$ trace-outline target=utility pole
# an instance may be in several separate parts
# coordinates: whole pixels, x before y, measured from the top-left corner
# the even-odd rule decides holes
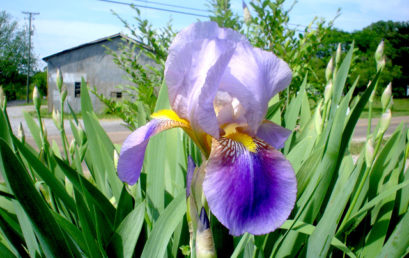
[[[27,76],[26,95],[26,102],[29,103],[29,82],[31,59],[31,41],[32,31],[31,27],[32,19],[34,15],[38,15],[41,13],[27,12],[21,12],[24,14],[28,15],[29,19],[28,35],[29,39],[28,58],[28,63]]]

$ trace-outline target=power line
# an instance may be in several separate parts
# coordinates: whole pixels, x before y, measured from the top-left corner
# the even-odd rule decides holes
[[[98,0],[98,1],[111,3],[125,5],[131,6],[135,6],[141,8],[151,9],[156,10],[168,12],[182,14],[200,17],[208,18],[208,16],[200,14],[182,11],[168,9],[149,6],[142,5],[123,2],[118,1],[114,0]],[[134,1],[147,3],[150,4],[154,4],[162,6],[166,6],[170,7],[179,8],[198,11],[205,12],[209,12],[202,9],[193,8],[174,5],[156,2],[139,0],[134,0]],[[299,24],[288,23],[290,26],[306,28],[307,26]],[[295,29],[299,32],[306,32],[301,30]],[[312,29],[316,29],[316,27],[311,27]]]
[[[28,63],[27,76],[26,95],[26,102],[29,103],[29,83],[30,79],[29,74],[30,76],[31,55],[31,41],[32,31],[31,27],[32,20],[34,15],[38,15],[41,13],[27,12],[21,12],[29,16],[28,39],[29,37],[28,59]]]
[[[155,10],[168,12],[181,14],[193,16],[200,17],[208,18],[209,17],[205,15],[192,13],[188,12],[173,10],[162,8],[154,7],[150,6],[146,6],[135,4],[127,3],[118,1],[110,0],[99,0],[97,1],[107,2],[111,3],[124,5],[133,6],[141,8],[151,9]]]
[[[146,3],[151,4],[155,4],[155,5],[171,7],[184,9],[189,10],[204,12],[208,13],[209,11],[207,10],[195,8],[182,6],[169,4],[157,2],[149,1],[137,0],[133,0],[133,1]]]

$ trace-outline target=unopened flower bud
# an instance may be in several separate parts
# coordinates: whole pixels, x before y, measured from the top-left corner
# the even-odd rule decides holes
[[[191,185],[194,173],[196,166],[191,156],[189,154],[188,158],[187,167],[186,184],[186,197],[189,197],[190,195],[191,189]]]
[[[246,5],[245,1],[242,1],[243,13],[244,20],[247,25],[249,25],[251,21],[252,17],[247,5]]]
[[[66,99],[67,95],[67,90],[64,86],[61,93],[61,99],[62,103],[64,103]]]
[[[73,139],[70,144],[69,149],[70,154],[73,155],[75,151],[76,142],[75,139]]]
[[[379,71],[383,70],[386,64],[386,60],[384,56],[378,63],[377,61],[377,71]]]
[[[5,95],[2,87],[0,85],[0,108],[2,109],[5,103]]]
[[[321,109],[322,101],[320,101],[316,109],[314,116],[314,122],[316,131],[318,135],[320,135],[322,131],[322,124]]]
[[[369,139],[366,144],[365,148],[365,160],[368,167],[372,164],[374,156],[374,152],[373,143],[372,139]]]
[[[333,85],[332,82],[332,80],[329,80],[328,83],[325,88],[324,95],[324,102],[327,103],[330,98],[331,98]]]
[[[375,59],[377,63],[381,61],[384,56],[384,40],[380,40],[382,41],[378,44],[375,54]]]
[[[216,254],[213,240],[212,233],[210,229],[210,225],[206,212],[204,208],[201,209],[200,218],[198,222],[198,225],[196,237],[196,254],[198,258],[205,258],[216,257]]]
[[[392,85],[390,82],[385,89],[381,97],[381,101],[383,110],[386,110],[388,107],[391,101],[392,93]]]
[[[23,127],[21,121],[18,128],[18,130],[17,135],[20,140],[23,141],[24,141],[25,137],[25,135]]]
[[[341,50],[341,45],[339,42],[336,52],[336,56],[335,60],[336,64],[336,67],[338,67],[341,60],[342,48]]]
[[[114,149],[113,158],[115,169],[117,169],[118,162],[119,158],[119,155],[116,149]]]
[[[382,133],[382,134],[385,133],[388,128],[390,124],[391,118],[392,116],[391,111],[392,110],[388,109],[382,114],[380,121],[380,127],[379,131],[378,136]]]
[[[48,135],[45,125],[45,123],[42,123],[42,128],[44,139],[47,139]]]
[[[62,124],[61,121],[61,115],[59,111],[55,109],[53,109],[52,114],[52,118],[57,128],[57,129],[61,130],[62,129],[61,124]]]
[[[41,102],[41,97],[38,89],[37,86],[35,86],[33,92],[33,101],[34,105],[37,110],[40,110]]]
[[[334,61],[332,56],[326,68],[325,74],[327,82],[328,81],[331,79],[333,73],[334,67]]]
[[[58,90],[60,91],[58,92],[61,92],[63,83],[63,77],[60,69],[58,67],[57,69],[56,82]]]
[[[78,132],[80,140],[81,140],[81,145],[84,145],[86,143],[87,139],[85,132],[81,125],[79,124],[77,127]]]
[[[372,90],[371,94],[369,98],[369,102],[371,102],[371,104],[374,100],[376,94],[375,90]],[[371,81],[369,81],[367,86],[368,88],[371,84]]]

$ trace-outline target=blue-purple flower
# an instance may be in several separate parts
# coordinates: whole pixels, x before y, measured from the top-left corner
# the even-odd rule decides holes
[[[254,234],[265,234],[278,228],[289,216],[296,199],[296,179],[291,165],[277,149],[282,148],[291,131],[264,119],[270,98],[287,87],[291,80],[291,72],[287,64],[272,53],[251,46],[244,36],[230,29],[219,28],[215,22],[198,22],[183,30],[176,36],[170,48],[165,70],[165,78],[172,110],[163,110],[153,114],[151,121],[131,134],[123,144],[118,165],[118,172],[120,179],[132,185],[138,180],[141,171],[145,150],[151,136],[169,128],[180,127],[194,140],[207,160],[203,163],[205,174],[203,190],[211,211],[230,231],[231,235],[239,235],[248,232]]]

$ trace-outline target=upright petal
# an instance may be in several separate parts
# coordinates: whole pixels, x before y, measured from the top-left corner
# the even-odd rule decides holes
[[[187,28],[179,33],[174,40],[170,48],[165,70],[165,79],[168,87],[170,103],[173,109],[182,117],[190,121],[194,131],[203,131],[217,138],[219,137],[219,131],[216,117],[213,106],[213,101],[220,85],[220,81],[235,49],[237,40],[245,40],[242,35],[230,29],[223,29],[218,27],[216,23],[212,22],[198,22]]]
[[[264,120],[258,129],[257,133],[257,137],[260,138],[272,146],[277,149],[280,149],[284,147],[284,144],[287,139],[290,135],[291,134],[291,130],[289,130],[278,125],[270,121],[266,120]]]
[[[206,169],[206,175],[203,185],[204,192],[211,210],[221,223],[227,227],[232,235],[240,235],[246,232],[257,235],[269,233],[279,227],[289,216],[296,200],[296,180],[294,172],[290,164],[280,152],[259,139],[253,139],[257,150],[249,151],[242,143],[226,138],[220,138],[220,140],[213,140],[212,151]]]
[[[188,122],[180,118],[171,110],[165,110],[152,115],[157,118],[155,118],[145,125],[139,128],[127,137],[122,146],[117,169],[119,178],[123,181],[129,184],[133,184],[136,183],[140,175],[143,163],[146,148],[150,138],[160,132],[175,127],[189,128]]]
[[[272,53],[253,47],[246,42],[239,42],[236,47],[235,52],[222,78],[221,83],[220,90],[228,92],[232,96],[237,98],[246,111],[245,115],[249,128],[249,133],[255,135],[258,127],[264,119],[268,106],[268,101],[276,94],[287,87],[290,84],[292,75],[291,71],[286,63]]]

